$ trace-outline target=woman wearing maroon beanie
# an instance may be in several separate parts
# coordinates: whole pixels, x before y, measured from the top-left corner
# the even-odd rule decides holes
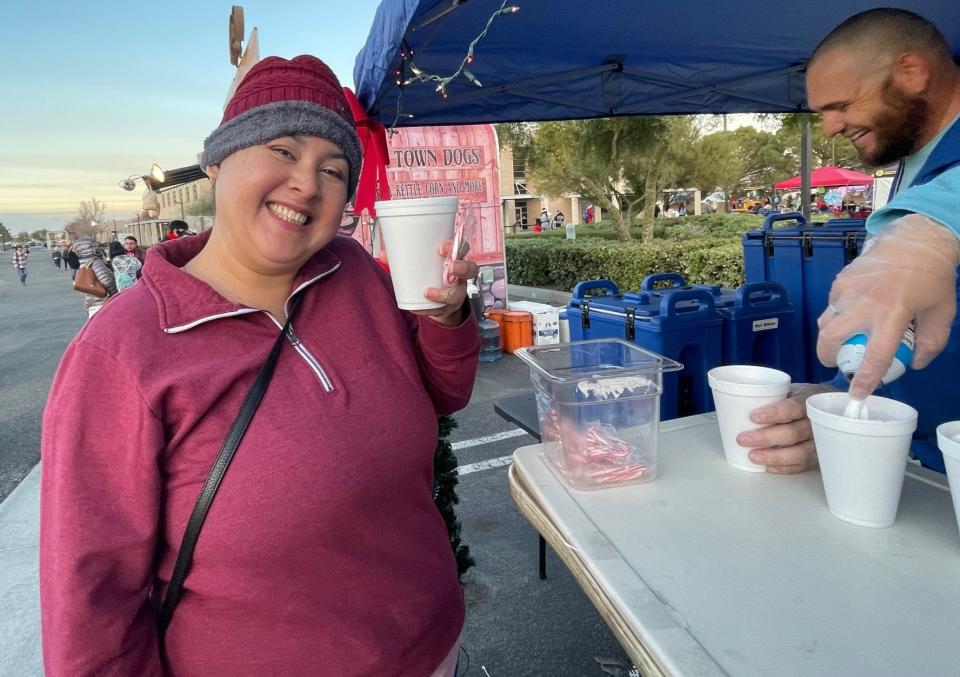
[[[450,264],[457,285],[425,292],[443,308],[413,313],[398,310],[389,278],[358,243],[336,233],[345,205],[356,188],[362,155],[351,112],[335,75],[317,58],[302,55],[290,61],[270,56],[248,72],[204,147],[202,163],[214,184],[217,212],[214,229],[151,247],[139,283],[106,305],[71,342],[59,367],[44,414],[40,576],[44,660],[47,676],[114,675],[401,675],[415,677],[453,674],[465,607],[444,523],[432,501],[432,460],[437,441],[437,416],[463,408],[470,398],[479,345],[477,328],[464,303],[466,279],[476,276],[476,265],[462,260]],[[277,357],[273,376],[220,481],[208,479],[251,388],[272,350]],[[195,549],[182,546],[200,523]],[[203,513],[201,492],[214,498]]]

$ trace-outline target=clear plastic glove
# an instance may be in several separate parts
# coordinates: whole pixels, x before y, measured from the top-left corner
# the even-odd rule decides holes
[[[916,320],[916,345],[912,368],[923,369],[945,348],[956,311],[956,273],[960,257],[960,244],[955,233],[939,223],[919,214],[910,214],[896,221],[868,241],[863,254],[840,272],[831,289],[828,308],[819,319],[818,357],[826,366],[835,366],[838,352],[843,342],[857,334],[865,334],[869,337],[863,361],[852,382],[849,391],[852,398],[863,400],[876,389],[891,363],[900,340],[911,321]]]
[[[750,417],[753,422],[768,427],[740,433],[737,438],[738,444],[750,448],[749,457],[753,463],[765,465],[768,473],[781,474],[793,474],[816,468],[818,463],[811,425],[806,413],[806,400],[812,395],[823,392],[833,392],[833,388],[817,384],[793,384],[791,394],[787,399],[757,408],[751,412]]]

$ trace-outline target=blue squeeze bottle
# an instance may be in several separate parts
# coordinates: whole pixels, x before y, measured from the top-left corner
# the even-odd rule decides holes
[[[862,362],[866,349],[868,338],[866,334],[857,334],[845,341],[837,354],[837,366],[848,380],[852,380]],[[893,359],[890,367],[881,379],[881,384],[886,385],[902,376],[912,361],[915,348],[915,331],[912,324],[904,333]]]

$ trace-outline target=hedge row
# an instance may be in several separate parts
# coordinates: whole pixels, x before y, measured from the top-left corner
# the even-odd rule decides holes
[[[596,238],[581,238],[571,241],[551,237],[547,238],[508,238],[506,242],[507,278],[512,284],[570,290],[578,281],[608,277],[624,290],[638,290],[642,279],[652,273],[679,272],[691,283],[715,284],[730,287],[740,286],[744,280],[742,250],[739,238],[704,237],[684,240],[660,240],[650,243],[622,242]]]
[[[654,221],[654,237],[660,239],[679,239],[683,240],[707,236],[712,237],[738,237],[745,231],[760,228],[765,218],[751,214],[713,214],[670,219],[660,218]],[[577,239],[590,239],[595,238],[616,240],[611,222],[600,222],[591,224],[577,224]],[[565,239],[565,229],[553,229],[538,233],[531,231],[518,231],[516,235],[508,233],[508,239]],[[639,241],[642,237],[643,221],[639,219],[631,228],[631,236]]]

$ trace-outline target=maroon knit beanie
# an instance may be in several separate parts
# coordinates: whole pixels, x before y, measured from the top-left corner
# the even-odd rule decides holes
[[[356,132],[352,112],[337,78],[325,64],[314,56],[302,55],[289,60],[274,56],[268,57],[257,63],[243,78],[226,108],[220,126],[205,139],[201,167],[216,164],[236,151],[284,136],[307,135],[328,139],[339,147],[347,157],[350,168],[348,199],[353,196],[359,177],[362,158],[361,144]]]

